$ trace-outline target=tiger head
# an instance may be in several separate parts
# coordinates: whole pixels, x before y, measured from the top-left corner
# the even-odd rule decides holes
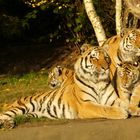
[[[57,87],[61,86],[62,83],[66,80],[72,77],[73,75],[73,71],[64,67],[59,66],[55,66],[57,67],[54,67],[48,75],[48,84],[51,89],[57,88]]]
[[[105,50],[101,47],[97,47],[94,46],[90,47],[84,51],[76,62],[75,65],[75,75],[79,76],[91,81],[91,80],[93,81],[97,81],[103,79],[109,78],[109,68],[111,61],[110,57],[109,56]]]
[[[126,30],[122,30],[121,34],[121,38],[122,38],[120,43],[120,47],[122,48],[120,48],[122,52],[125,52],[125,54],[130,55],[128,54],[135,56],[133,57],[140,56],[140,29],[124,29]],[[128,59],[127,61],[129,61]]]
[[[84,52],[93,47],[91,44],[88,44],[84,43],[80,48],[80,54],[82,55]]]
[[[131,88],[133,87],[135,83],[139,80],[140,71],[139,67],[140,69],[140,66],[138,62],[133,62],[135,63],[129,62],[122,62],[117,68],[117,78],[121,79],[118,81],[120,81],[119,83],[121,87],[126,89]]]

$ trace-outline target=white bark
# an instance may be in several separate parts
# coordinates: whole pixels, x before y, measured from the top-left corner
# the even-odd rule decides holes
[[[90,20],[92,25],[95,32],[96,38],[97,36],[97,40],[99,44],[100,47],[106,40],[106,37],[105,32],[101,23],[100,19],[97,14],[94,7],[93,2],[93,0],[84,0],[84,3],[87,14]]]
[[[122,20],[121,16],[122,8],[122,0],[116,0],[116,29],[117,35],[119,35],[121,31]]]

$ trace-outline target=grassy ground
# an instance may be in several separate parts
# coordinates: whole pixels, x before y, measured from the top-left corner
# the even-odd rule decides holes
[[[25,74],[21,76],[13,75],[9,75],[1,76],[0,79],[0,110],[4,109],[7,105],[22,96],[24,96],[30,95],[41,92],[46,91],[48,90],[47,79],[47,73],[41,72],[36,73],[34,72],[30,72],[32,73]]]

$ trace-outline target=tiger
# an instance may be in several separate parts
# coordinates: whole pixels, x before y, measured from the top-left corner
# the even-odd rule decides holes
[[[121,63],[123,61],[139,61],[140,53],[140,29],[136,29],[130,28],[132,29],[126,29],[122,30],[120,35],[117,35],[110,38],[105,42],[102,46],[107,52],[109,55],[111,59],[110,72],[110,76],[112,80],[115,75],[115,73],[117,65]]]
[[[73,81],[72,83],[70,79],[64,80],[61,87],[38,94],[32,95],[33,96],[22,97],[14,102],[9,108],[0,115],[0,123],[1,127],[8,128],[15,128],[14,118],[19,115],[29,116],[36,117],[46,117],[50,119],[85,119],[92,118],[92,119],[96,118],[117,119],[126,119],[128,116],[128,111],[124,108],[123,103],[119,98],[112,85],[109,76],[110,57],[104,49],[100,47],[91,47],[81,54],[75,63],[74,68],[74,72]]]
[[[65,67],[60,66],[56,66],[49,72],[48,77],[48,86],[52,89],[58,88],[59,87],[64,85],[61,83],[66,83],[63,81],[66,81],[69,77],[69,81],[71,79],[73,79],[74,71]]]
[[[70,82],[70,79],[73,79],[74,71],[65,67],[60,66],[56,66],[49,72],[48,77],[48,87],[49,85],[50,89],[54,89],[58,87],[63,86],[63,84],[62,84],[65,79],[66,81],[68,77]],[[80,55],[82,54],[88,49],[92,47],[94,47],[90,44],[84,43],[80,48]]]
[[[140,116],[140,110],[139,106],[140,98],[140,66],[139,62],[122,62],[117,68],[117,88],[120,99],[124,101],[128,106],[128,110],[130,114],[130,115],[135,116]]]

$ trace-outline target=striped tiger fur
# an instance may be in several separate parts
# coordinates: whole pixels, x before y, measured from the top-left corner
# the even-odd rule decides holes
[[[128,113],[123,107],[123,103],[119,99],[110,81],[109,75],[109,71],[110,59],[107,53],[100,47],[93,47],[85,51],[78,59],[75,64],[74,79],[72,83],[69,79],[63,81],[63,85],[59,88],[35,95],[26,97],[22,97],[22,98],[14,102],[8,110],[4,112],[0,115],[0,124],[5,127],[12,128],[14,127],[14,118],[18,115],[24,115],[36,117],[46,117],[52,119],[76,119],[97,118],[120,119],[125,119],[128,117]]]
[[[62,81],[65,81],[63,80],[67,81],[68,77],[70,81],[70,78],[73,83],[73,79],[74,71],[65,67],[60,66],[56,66],[49,72],[48,77],[48,87],[49,85],[50,89],[54,89],[59,87],[64,85],[61,83],[66,83]],[[80,54],[82,54],[88,49],[91,47],[94,47],[90,44],[85,44],[87,43],[83,44],[80,48]]]
[[[122,100],[128,105],[130,114],[133,116],[140,116],[140,107],[137,106],[139,106],[140,98],[140,64],[137,62],[123,62],[118,66],[117,71],[117,88],[120,99]]]
[[[117,35],[110,38],[104,43],[102,47],[107,51],[111,59],[111,63],[110,68],[111,74],[110,72],[111,80],[114,77],[117,65],[121,63],[121,61],[138,61],[138,60],[140,56],[140,29],[124,29],[126,30],[122,30],[121,35]]]
[[[59,66],[54,67],[49,73],[48,76],[48,84],[51,89],[53,89],[57,88],[64,85],[61,83],[66,83],[64,81],[68,80],[73,79],[74,71],[65,67]]]

